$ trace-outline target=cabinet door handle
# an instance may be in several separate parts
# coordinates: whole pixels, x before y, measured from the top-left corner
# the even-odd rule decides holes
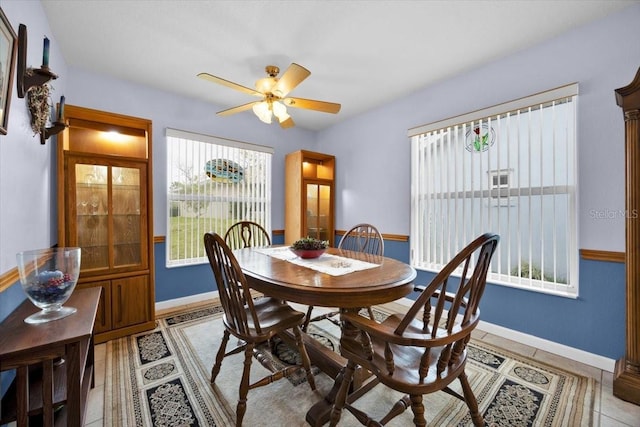
[[[123,307],[122,292],[122,285],[118,283],[117,288],[119,305],[118,314],[118,323],[120,324],[122,321],[122,310],[124,306]]]

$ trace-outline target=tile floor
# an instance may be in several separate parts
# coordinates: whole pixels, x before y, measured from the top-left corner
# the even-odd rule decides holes
[[[596,391],[593,418],[593,427],[640,427],[640,406],[626,402],[613,396],[612,387],[613,374],[588,365],[582,364],[542,350],[520,343],[505,339],[495,335],[476,329],[473,336],[479,340],[508,349],[517,353],[587,376],[593,377],[596,381]],[[103,415],[105,360],[105,344],[96,345],[95,354],[95,373],[96,377],[95,388],[90,391],[88,402],[87,413],[85,419],[85,427],[103,427]],[[156,313],[163,316],[169,310]]]

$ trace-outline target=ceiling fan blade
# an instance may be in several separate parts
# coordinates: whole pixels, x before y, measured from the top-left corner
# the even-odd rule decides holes
[[[215,114],[222,116],[226,116],[237,113],[245,111],[251,109],[254,105],[259,103],[263,101],[255,101],[249,103],[234,107],[224,110],[218,112]]]
[[[199,73],[197,76],[203,79],[226,86],[227,87],[252,95],[261,97],[265,95],[255,90],[241,85],[227,80],[207,73]]]
[[[290,92],[311,74],[309,70],[293,62],[282,75],[271,91],[275,95],[279,97],[285,97]]]
[[[285,129],[288,128],[295,126],[295,124],[292,118],[290,117],[285,120],[280,122],[280,126]]]
[[[340,111],[341,104],[327,102],[300,98],[287,98],[283,100],[284,104],[291,107],[307,109],[336,114]]]

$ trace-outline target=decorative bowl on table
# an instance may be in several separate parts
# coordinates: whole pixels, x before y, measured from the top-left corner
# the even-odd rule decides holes
[[[76,308],[62,306],[69,299],[76,285],[80,271],[81,249],[76,247],[62,247],[25,251],[17,254],[17,261],[22,289],[33,304],[42,310],[24,319],[26,323],[35,324],[47,322],[65,317],[76,312]]]
[[[321,240],[310,237],[306,237],[296,241],[291,245],[290,250],[295,254],[301,258],[306,259],[318,258],[325,252],[329,245],[329,242],[325,240]]]

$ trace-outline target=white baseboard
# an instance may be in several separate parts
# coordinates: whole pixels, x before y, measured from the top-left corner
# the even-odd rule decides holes
[[[501,337],[515,341],[564,357],[610,372],[614,372],[616,361],[612,359],[561,344],[500,326],[486,322],[480,321],[478,329]]]
[[[197,303],[205,301],[209,299],[213,299],[218,298],[218,291],[213,291],[179,298],[158,302],[156,302],[155,306],[155,310],[158,311],[175,308],[186,305],[191,304]]]
[[[478,329],[497,336],[518,342],[564,357],[610,372],[614,372],[615,364],[615,360],[574,348],[551,341],[483,321],[479,322]],[[218,291],[213,291],[205,293],[159,302],[155,305],[157,311],[205,301],[208,299],[213,299],[218,297]],[[396,302],[406,306],[411,306],[414,302],[412,299],[404,298]]]

